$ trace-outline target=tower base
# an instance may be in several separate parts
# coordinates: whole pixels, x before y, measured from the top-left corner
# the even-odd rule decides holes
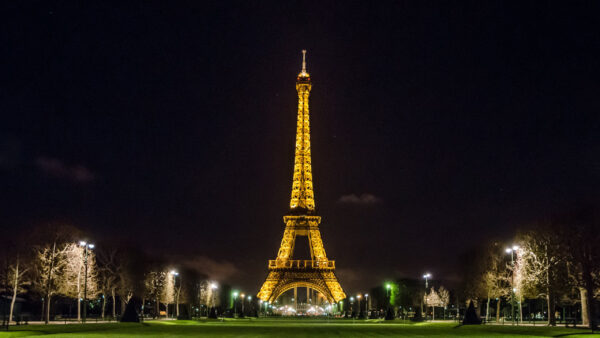
[[[314,289],[320,293],[331,303],[335,303],[346,298],[346,297],[333,271],[325,271],[316,269],[298,270],[291,269],[287,270],[271,270],[257,297],[264,301],[273,302],[283,293],[291,289],[299,287],[304,287]]]

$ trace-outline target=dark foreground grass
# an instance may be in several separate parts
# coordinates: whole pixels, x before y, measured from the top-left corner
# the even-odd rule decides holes
[[[53,338],[68,337],[98,337],[109,338],[132,337],[295,337],[458,337],[466,336],[471,337],[600,337],[598,334],[590,335],[589,330],[545,327],[482,326],[459,326],[453,323],[415,323],[359,321],[335,320],[303,320],[267,319],[249,320],[206,321],[148,321],[142,324],[123,323],[99,324],[35,325],[12,327],[10,332],[0,332],[0,337],[19,337],[48,335]]]

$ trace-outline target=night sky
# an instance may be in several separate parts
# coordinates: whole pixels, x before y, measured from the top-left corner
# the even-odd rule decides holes
[[[347,292],[363,291],[391,277],[419,277],[425,270],[445,280],[457,280],[458,255],[479,242],[495,238],[509,241],[519,227],[541,217],[600,201],[600,26],[597,7],[585,2],[393,1],[244,2],[162,1],[111,2],[18,1],[3,4],[0,102],[0,227],[4,235],[15,228],[23,231],[53,220],[63,220],[85,229],[99,241],[123,238],[151,253],[203,266],[210,275],[253,293],[257,291],[267,274],[267,260],[276,256],[284,228],[282,216],[288,211],[292,176],[297,100],[294,81],[301,67],[301,49],[307,49],[308,69],[312,77],[311,118],[313,169],[318,214],[324,217],[321,228],[327,255],[336,261],[340,282]]]

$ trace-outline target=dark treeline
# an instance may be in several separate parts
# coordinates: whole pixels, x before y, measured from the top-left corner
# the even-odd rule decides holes
[[[510,316],[519,321],[528,321],[539,313],[547,320],[549,325],[556,325],[557,317],[566,320],[580,318],[584,326],[596,326],[598,319],[598,310],[597,299],[600,295],[600,219],[597,211],[589,208],[572,213],[540,220],[531,224],[522,226],[515,236],[512,242],[491,241],[472,250],[462,256],[462,270],[463,282],[459,291],[461,298],[465,300],[473,300],[487,320],[499,320],[503,315]],[[542,303],[536,307],[535,299]]]
[[[188,318],[220,314],[227,308],[229,300],[228,293],[231,287],[208,279],[205,273],[197,268],[149,254],[124,241],[119,243],[118,239],[96,243],[86,243],[84,239],[92,237],[75,227],[61,222],[38,227],[28,233],[19,233],[3,238],[0,243],[0,285],[1,317],[5,320],[41,320],[47,322],[59,319],[82,319],[85,315],[105,319],[118,319],[125,313],[128,303],[135,307],[135,314],[153,318],[166,317]],[[84,310],[85,298],[88,304]]]
[[[364,294],[350,295],[341,305],[345,315],[359,318],[380,317],[420,320],[424,318],[460,318],[469,303],[473,303],[479,316],[490,322],[544,320],[549,325],[572,320],[590,327],[597,326],[599,312],[597,300],[600,295],[600,217],[594,208],[540,220],[521,227],[512,240],[482,242],[461,255],[460,281],[447,281],[441,275],[429,280],[404,278],[388,281]],[[135,314],[133,320],[138,320],[138,316],[156,318],[163,317],[190,318],[202,316],[233,315],[255,315],[261,307],[255,297],[232,299],[233,289],[226,284],[209,280],[204,272],[196,267],[150,254],[126,242],[113,240],[90,244],[81,242],[90,236],[74,226],[55,223],[36,228],[32,231],[2,238],[0,245],[0,286],[1,316],[15,320],[26,317],[30,320],[82,319],[87,314],[99,318],[120,318],[127,312]]]
[[[598,298],[600,298],[600,216],[592,207],[522,225],[512,240],[482,242],[463,253],[460,258],[460,281],[444,281],[443,277],[428,281],[428,288],[423,279],[402,278],[388,281],[370,290],[370,308],[380,313],[392,308],[393,314],[385,317],[419,319],[424,318],[461,318],[469,303],[473,302],[478,315],[489,322],[509,320],[518,322],[547,321],[547,325],[556,325],[557,321],[579,323],[589,327],[595,327],[599,320]],[[448,291],[442,284],[451,286]]]

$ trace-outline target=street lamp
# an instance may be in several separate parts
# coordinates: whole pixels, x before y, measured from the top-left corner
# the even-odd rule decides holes
[[[423,297],[425,300],[425,311],[427,308],[427,300],[426,298],[428,286],[428,279],[431,278],[431,274],[429,273],[425,273],[423,276],[423,277],[425,280],[425,290],[424,297]],[[427,315],[425,313],[425,319],[427,319]]]
[[[245,297],[244,299],[245,295],[244,293],[241,293],[240,296],[242,304],[241,313],[242,317],[246,316],[245,315],[244,309]]]
[[[238,294],[237,290],[236,292],[235,290],[232,294],[233,298],[234,315],[235,316],[237,316],[237,312],[236,301]]]
[[[179,274],[176,270],[172,270],[168,273],[172,276],[173,280],[173,286],[174,290],[172,290],[176,293],[176,297],[177,299],[176,304],[178,304],[178,299],[179,295],[177,291],[176,290],[176,278]],[[166,316],[168,319],[168,310],[169,304],[167,301],[166,306]],[[178,312],[178,305],[176,311]],[[178,313],[177,314],[178,316]]]
[[[369,315],[368,310],[369,312],[369,298],[368,300],[369,295],[367,294],[365,294],[365,305],[366,313],[367,317]]]
[[[82,320],[85,324],[87,316],[87,289],[88,261],[88,251],[92,249],[94,249],[95,245],[84,241],[80,241],[78,244],[84,248],[84,262],[85,270],[84,279],[85,277],[84,286],[84,301],[83,316]]]
[[[214,309],[215,305],[215,297],[216,291],[218,288],[218,284],[216,282],[212,282],[210,285],[211,290],[212,290],[211,294],[212,296],[211,298],[212,304],[211,304]],[[208,312],[208,309],[207,310]]]
[[[515,296],[516,288],[514,288],[514,269],[515,265],[514,258],[514,254],[521,248],[517,245],[513,245],[512,247],[508,248],[505,249],[505,252],[511,254],[511,264],[512,268],[511,283],[513,287],[512,290],[511,297],[512,319],[512,324],[515,325]]]
[[[356,297],[358,301],[358,310],[359,316],[360,318],[361,308],[361,303],[360,301],[362,297],[361,293],[360,295],[359,293]]]
[[[388,299],[388,304],[390,301],[390,293],[391,285],[390,283],[386,283],[386,295]]]
[[[427,290],[428,288],[428,279],[431,278],[431,274],[429,273],[427,273],[423,275],[423,277],[425,280],[425,286]]]

